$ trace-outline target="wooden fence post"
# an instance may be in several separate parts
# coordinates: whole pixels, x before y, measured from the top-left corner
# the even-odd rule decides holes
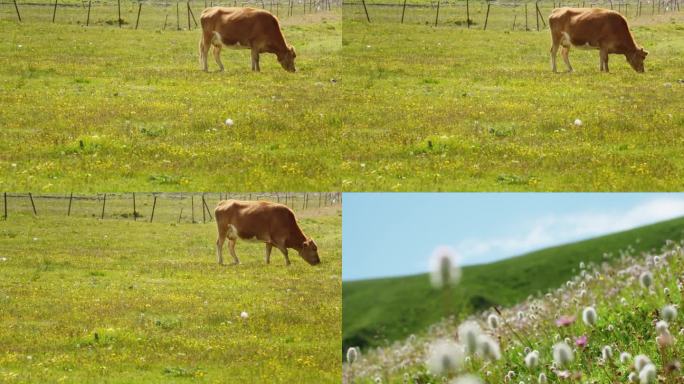
[[[178,219],[178,223],[180,223],[182,216],[183,211],[183,207],[181,207],[180,213]]]
[[[367,20],[369,23],[372,21],[370,20],[366,5],[365,0],[362,0],[362,3]]]
[[[204,223],[206,222],[206,218],[204,206],[204,192],[201,196],[202,206],[203,222]]]
[[[89,0],[88,5],[87,18],[86,22],[86,26],[89,26],[89,22],[91,10],[91,4],[92,0]]]
[[[195,223],[194,208],[194,195],[195,194],[191,195],[191,205],[192,207],[191,216],[192,214],[191,219],[193,224]]]
[[[73,191],[72,193],[71,191],[69,200],[67,216],[70,216],[71,209],[72,205],[73,195]]]
[[[122,25],[121,13],[121,9],[120,0],[117,0],[118,14],[118,23],[120,29]]]
[[[206,207],[206,211],[209,217],[210,222],[211,221],[213,220],[213,216],[211,214],[210,210],[206,201],[203,196],[203,204],[205,209]]]
[[[135,29],[137,30],[138,28],[140,16],[141,12],[142,2],[139,2],[139,7],[137,15]]]
[[[192,18],[194,24],[197,29],[198,25],[198,24],[195,17],[189,2],[188,3],[188,9],[189,13]]]
[[[55,0],[53,11],[53,15],[52,20],[53,24],[55,21],[57,5],[57,0]]]
[[[542,22],[542,24],[545,29],[546,26],[546,22],[545,24],[544,18],[538,6],[537,6],[536,10],[538,14],[539,18]]]
[[[435,28],[438,24],[439,13],[440,7],[440,0],[438,0],[437,3],[436,15],[435,22]]]
[[[539,12],[538,1],[539,0],[535,1],[535,8],[536,26],[536,30],[539,31]]]
[[[407,0],[404,0],[402,10],[401,22],[403,25],[405,13],[407,2]]]
[[[33,194],[29,192],[28,194],[29,196],[33,211],[34,215],[38,216],[37,215],[37,213],[36,209],[32,195]]]
[[[188,30],[191,30],[190,10],[190,6],[189,1],[186,3],[187,7],[187,18]]]
[[[486,30],[488,22],[488,18],[490,10],[491,3],[488,0],[487,3],[487,8],[485,21],[484,25],[483,30]]]
[[[178,0],[176,4],[177,6],[177,30],[180,30],[180,26],[179,22],[180,24],[179,17],[179,4]]]
[[[155,194],[154,197],[152,211],[150,219],[150,224],[153,220],[156,206],[157,197]]]
[[[8,216],[8,205],[7,196],[7,192],[4,192],[4,220],[7,220]]]
[[[15,9],[18,19],[19,23],[20,22],[22,21],[19,10],[16,0],[13,1]]]
[[[528,12],[527,1],[525,4],[525,31],[528,31]]]
[[[165,21],[163,27],[162,31],[163,30],[165,30],[167,24],[168,16],[168,12],[165,16]]]
[[[471,24],[469,14],[469,0],[466,0],[466,21],[467,27],[469,30]]]
[[[137,221],[136,203],[135,193],[132,194],[133,204],[133,215],[134,221]]]
[[[101,219],[104,219],[104,215],[106,202],[106,192],[103,196],[103,202],[101,215]]]

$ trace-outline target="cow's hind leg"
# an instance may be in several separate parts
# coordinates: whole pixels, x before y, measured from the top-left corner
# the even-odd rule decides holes
[[[573,72],[573,69],[570,63],[569,58],[569,47],[565,46],[564,45],[561,49],[561,54],[569,72]]]
[[[217,260],[219,265],[223,265],[222,249],[226,238],[226,231],[224,230],[219,229],[219,231],[216,243],[216,248]]]
[[[233,239],[229,238],[228,240],[228,244],[229,250],[233,259],[233,264],[235,265],[240,264],[239,260],[236,254],[235,249],[236,239]]]
[[[252,49],[251,54],[252,66],[252,70],[255,71],[260,72],[259,57],[259,53],[257,49]]]
[[[214,58],[219,67],[219,71],[224,71],[224,66],[221,61],[220,55],[221,51],[221,45],[219,44],[214,44],[216,43],[212,44]]]
[[[201,69],[206,72],[208,69],[208,65],[207,61],[208,57],[208,52],[211,45],[211,35],[207,36],[206,34],[203,34],[199,42],[199,56]]]
[[[266,264],[270,264],[270,258],[272,247],[273,247],[272,244],[268,243],[266,243],[265,246],[265,258]]]

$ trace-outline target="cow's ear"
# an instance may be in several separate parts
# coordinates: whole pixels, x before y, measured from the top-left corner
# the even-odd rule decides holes
[[[296,57],[296,52],[294,47],[292,46],[290,46],[290,52],[291,52],[293,57]]]
[[[647,51],[642,48],[641,47],[641,51],[644,57],[646,57],[648,55],[648,51]]]

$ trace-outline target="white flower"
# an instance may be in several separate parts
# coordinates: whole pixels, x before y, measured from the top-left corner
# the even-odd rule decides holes
[[[538,379],[538,384],[546,384],[547,382],[547,378],[545,374],[544,373],[540,373]]]
[[[586,307],[583,311],[582,315],[583,321],[586,325],[593,326],[596,322],[597,318],[597,314],[594,308],[592,307]]]
[[[484,358],[493,361],[497,360],[501,358],[501,354],[499,345],[493,338],[488,335],[484,334],[480,334],[477,339],[478,349],[478,353]]]
[[[487,319],[487,322],[490,328],[493,330],[497,329],[499,325],[499,318],[498,316],[494,314],[490,314]]]
[[[555,362],[561,367],[567,365],[573,361],[574,357],[573,351],[568,344],[563,342],[553,345],[553,357]]]
[[[655,326],[657,334],[661,335],[665,334],[669,334],[669,330],[668,327],[669,327],[668,323],[662,320],[661,320],[657,322]]]
[[[668,305],[663,308],[661,312],[662,312],[663,319],[668,322],[672,322],[676,319],[677,315],[677,310],[675,306],[671,305]]]
[[[645,365],[641,371],[640,369],[639,375],[640,383],[643,384],[648,384],[655,383],[656,381],[656,367],[652,363],[648,363],[646,366]]]
[[[629,382],[634,383],[636,383],[638,380],[638,374],[635,372],[631,372],[628,377]]]
[[[612,359],[613,353],[612,347],[611,347],[607,345],[602,348],[602,356],[604,360],[608,361]]]
[[[620,362],[623,364],[625,364],[631,361],[632,357],[630,353],[626,352],[622,352],[620,355]]]
[[[353,364],[357,359],[359,354],[358,348],[354,347],[350,347],[347,351],[347,360],[349,364]]]
[[[461,270],[457,263],[457,253],[452,248],[445,246],[439,246],[434,250],[430,260],[430,281],[435,288],[441,288],[448,285],[453,285],[457,284],[461,276]]]
[[[248,313],[244,311],[242,311],[240,315],[241,318],[246,319],[249,317]]]
[[[641,354],[634,357],[634,366],[637,372],[640,372],[646,365],[651,363],[650,359],[645,355]]]
[[[644,288],[648,288],[652,285],[653,281],[653,277],[651,273],[647,271],[646,271],[641,274],[639,279],[641,284]]]
[[[524,360],[527,367],[531,369],[533,369],[538,365],[539,361],[539,352],[535,350],[527,354]]]
[[[579,119],[575,119],[574,124],[574,125],[579,127],[580,126],[582,125],[582,121]]]
[[[471,375],[464,375],[466,376],[461,376],[450,382],[450,384],[481,384],[483,383],[481,379],[480,380],[477,376]]]
[[[428,357],[426,362],[430,373],[434,375],[447,375],[459,372],[463,367],[465,353],[463,347],[459,344],[453,341],[445,339],[441,339],[431,344],[429,348]]]
[[[478,343],[477,340],[478,336],[482,333],[480,326],[476,322],[472,321],[466,321],[460,325],[458,329],[458,333],[459,341],[466,346],[466,351],[471,354],[477,351],[477,347]]]
[[[234,121],[231,119],[229,118],[225,120],[225,124],[226,126],[230,127],[234,125]]]

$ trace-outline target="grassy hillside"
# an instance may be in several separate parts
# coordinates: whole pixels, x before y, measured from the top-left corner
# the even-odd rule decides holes
[[[456,317],[462,318],[478,310],[487,309],[494,304],[511,305],[533,294],[557,287],[578,272],[579,261],[602,262],[604,253],[612,252],[615,257],[618,251],[630,245],[637,251],[648,250],[660,247],[666,239],[680,240],[684,229],[684,218],[672,220],[584,241],[541,250],[513,258],[489,264],[465,267],[461,281],[454,291],[453,307]],[[403,277],[347,282],[343,284],[343,346],[378,346],[404,337],[412,333],[419,332],[440,319],[444,314],[442,296],[436,293],[430,285],[426,274]]]
[[[216,225],[134,222],[130,220],[105,220],[16,214],[0,223],[0,382],[131,383],[222,382],[339,382],[341,369],[339,364],[341,299],[341,216],[339,208],[325,208],[299,214],[302,228],[318,242],[322,263],[319,267],[311,267],[295,254],[290,268],[285,267],[282,255],[274,251],[270,266],[263,263],[263,245],[241,242],[236,247],[243,264],[237,267],[216,265],[214,246]],[[247,320],[240,317],[243,310],[249,314]]]

